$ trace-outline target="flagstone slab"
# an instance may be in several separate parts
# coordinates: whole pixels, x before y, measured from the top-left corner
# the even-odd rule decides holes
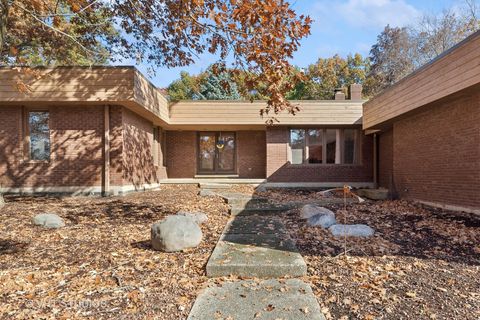
[[[232,275],[251,277],[269,278],[289,276],[297,277],[306,275],[307,269],[306,264],[296,247],[294,241],[284,235],[268,234],[261,235],[253,234],[224,234],[217,244],[207,264],[206,269],[207,276],[212,277],[218,277]]]
[[[224,233],[233,234],[287,234],[287,231],[283,223],[279,217],[272,216],[248,215],[246,216],[238,216],[228,222],[225,228]]]
[[[279,280],[269,279],[270,280],[258,281],[248,280],[226,283],[207,288],[199,295],[188,317],[189,320],[221,319],[233,319],[237,320],[258,319],[272,320],[277,319],[289,319],[302,320],[306,319],[321,320],[325,319],[321,311],[318,303],[309,285],[298,279]]]

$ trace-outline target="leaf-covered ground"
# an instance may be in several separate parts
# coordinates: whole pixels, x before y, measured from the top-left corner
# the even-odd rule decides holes
[[[197,196],[198,188],[193,186],[164,186],[161,190],[111,198],[81,197],[6,197],[7,205],[0,210],[0,319],[185,319],[199,290],[213,282],[221,283],[224,279],[209,280],[205,276],[205,265],[228,219],[226,203],[220,198],[204,198]],[[308,275],[304,280],[310,283],[327,318],[332,319],[480,319],[480,221],[478,217],[425,208],[405,201],[385,201],[348,205],[346,216],[339,205],[331,206],[340,222],[369,224],[378,231],[373,238],[364,240],[347,240],[348,259],[341,256],[345,246],[344,239],[333,238],[325,229],[308,227],[299,217],[298,210],[289,211],[285,217],[289,229],[308,265]],[[204,240],[198,248],[178,253],[164,253],[150,250],[150,224],[180,210],[204,210],[210,219],[203,227]],[[46,230],[31,225],[31,217],[41,212],[54,212],[63,217],[67,224],[64,229]],[[300,191],[270,191],[261,195],[267,195],[276,202],[306,200],[321,196],[314,192]],[[254,192],[250,186],[238,186],[235,191]]]
[[[199,289],[206,285],[204,267],[226,223],[228,208],[220,198],[202,198],[197,196],[198,188],[191,186],[164,187],[159,191],[130,194],[124,197],[105,198],[87,197],[46,198],[42,197],[24,197],[20,198],[6,197],[7,204],[0,212],[0,319],[6,319],[82,319],[182,319],[186,317]],[[174,214],[179,210],[200,210],[208,214],[209,220],[203,227],[204,240],[198,248],[178,253],[164,253],[151,250],[149,242],[151,224],[170,214]],[[45,230],[31,225],[33,215],[43,212],[55,212],[66,220],[66,227],[58,230]]]
[[[333,205],[329,208],[336,212],[338,223],[365,223],[376,229],[376,235],[370,239],[346,239],[333,237],[328,231],[320,228],[307,226],[304,220],[300,219],[298,210],[291,210],[286,218],[292,237],[297,240],[297,245],[308,265],[308,276],[305,280],[310,282],[325,315],[330,319],[480,319],[480,217],[467,214],[453,213],[437,209],[427,208],[404,201],[382,201],[349,205],[345,213],[342,206]],[[347,250],[347,257],[342,255]]]

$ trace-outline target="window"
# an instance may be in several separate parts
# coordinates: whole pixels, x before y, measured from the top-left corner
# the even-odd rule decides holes
[[[326,129],[326,163],[338,163],[336,162],[337,134],[337,130],[333,129]]]
[[[307,157],[308,163],[322,163],[323,155],[323,130],[319,129],[308,129],[307,146],[307,153],[308,153]]]
[[[349,164],[353,164],[358,162],[357,149],[358,148],[357,144],[357,136],[358,130],[352,129],[344,129],[343,163]]]
[[[359,129],[316,129],[290,129],[290,136],[291,164],[302,164],[306,163],[313,164],[355,164],[359,163]]]
[[[49,112],[40,112],[37,111],[33,112],[28,112],[28,122],[29,144],[29,154],[31,160],[39,160],[44,161],[49,160],[50,156],[50,142],[49,119]]]
[[[292,129],[290,132],[290,140],[292,156],[291,159],[292,164],[302,164],[304,160],[305,156],[304,151],[305,153],[305,130],[301,129]]]

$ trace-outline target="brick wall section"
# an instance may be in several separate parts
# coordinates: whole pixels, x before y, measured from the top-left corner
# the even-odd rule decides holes
[[[236,133],[237,141],[237,161],[238,173],[240,178],[265,178],[266,174],[266,131],[239,131]]]
[[[360,165],[309,164],[299,165],[293,165],[288,162],[289,129],[284,127],[268,128],[266,140],[267,144],[267,180],[270,182],[373,182],[373,170],[372,166],[373,158],[373,141],[371,136],[362,136],[362,161]]]
[[[393,156],[395,186],[402,198],[419,200],[476,209],[480,209],[480,92],[476,90],[476,94],[459,95],[456,99],[438,103],[431,107],[426,111],[398,121],[394,125],[394,158]]]
[[[145,184],[158,183],[159,180],[158,167],[154,165],[152,150],[153,138],[153,124],[149,121],[145,119],[125,108],[123,110],[123,185],[130,185],[141,186]]]
[[[123,186],[123,106],[110,106],[110,186]]]
[[[167,158],[167,172],[169,178],[193,178],[196,173],[196,131],[167,131],[166,136],[167,144],[166,148]]]
[[[393,176],[393,128],[377,136],[378,142],[378,183],[380,187],[386,188],[390,190],[394,193]]]
[[[3,187],[39,187],[62,186],[98,186],[102,184],[103,107],[83,106],[67,107],[57,106],[40,109],[50,112],[49,124],[50,130],[51,156],[49,161],[28,161],[29,150],[24,150],[23,139],[23,116],[22,107],[9,107],[1,106],[0,111],[0,182]]]

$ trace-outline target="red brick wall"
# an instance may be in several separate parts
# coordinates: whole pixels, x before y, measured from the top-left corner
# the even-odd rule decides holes
[[[360,165],[311,164],[293,165],[289,163],[288,158],[289,128],[284,127],[276,127],[272,128],[268,128],[266,137],[267,145],[267,178],[269,182],[373,182],[373,176],[372,160],[373,152],[373,141],[371,136],[362,136],[362,160]]]
[[[167,131],[166,135],[167,145],[166,147],[167,171],[169,178],[193,178],[196,173],[196,131]]]
[[[9,107],[1,106],[0,111],[0,184],[4,187],[39,187],[62,186],[101,186],[102,178],[103,114],[103,107],[83,106],[67,107],[55,106],[41,109],[50,111],[49,125],[50,129],[51,156],[49,162],[28,160],[28,149],[24,150],[23,141],[23,116],[22,107]]]
[[[380,187],[386,188],[394,192],[393,187],[393,128],[377,136],[378,142],[378,183]]]
[[[239,131],[236,133],[237,141],[237,160],[238,174],[240,178],[265,178],[266,174],[266,131]]]
[[[480,209],[480,92],[476,90],[476,94],[459,95],[455,99],[437,103],[426,111],[395,122],[393,135],[394,143],[393,147],[394,153],[393,161],[395,186],[401,197],[411,199],[470,208]]]
[[[166,178],[166,169],[162,164],[161,157],[159,160],[159,166],[155,166],[152,152],[153,136],[153,124],[149,121],[125,108],[123,110],[123,184],[128,185],[132,184],[136,186],[140,186],[144,184],[148,184],[157,183],[162,178]],[[160,151],[158,156],[161,156]]]

